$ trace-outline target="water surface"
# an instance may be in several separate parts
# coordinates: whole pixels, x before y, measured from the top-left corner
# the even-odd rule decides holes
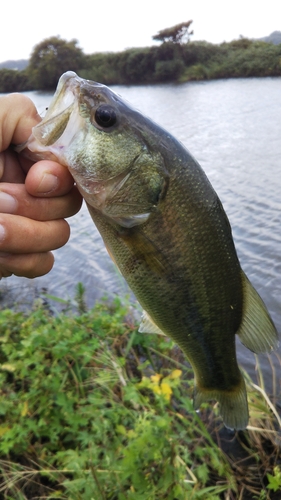
[[[190,83],[178,85],[116,86],[111,87],[133,105],[169,131],[183,143],[201,164],[218,194],[229,217],[238,254],[244,270],[266,303],[279,332],[281,332],[281,225],[281,78],[235,79]],[[71,237],[68,244],[55,252],[56,261],[53,269],[47,276],[30,280],[14,277],[0,281],[0,291],[8,304],[32,298],[45,289],[51,294],[66,298],[73,298],[77,282],[82,281],[86,288],[87,302],[90,306],[105,294],[125,294],[129,290],[108,256],[101,239],[84,206],[78,214],[69,220],[71,227]],[[239,361],[253,376],[255,364],[254,356],[240,344],[238,350]],[[38,108],[43,114],[53,95],[36,92],[27,92]],[[271,375],[271,369],[266,356],[260,356],[261,363],[269,379]],[[274,354],[272,358],[278,371],[279,365]]]

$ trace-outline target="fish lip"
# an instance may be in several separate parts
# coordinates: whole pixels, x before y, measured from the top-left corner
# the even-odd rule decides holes
[[[74,96],[80,100],[78,97],[89,89],[92,93],[95,88],[97,91],[97,98],[100,98],[98,91],[101,89],[106,89],[106,86],[100,83],[93,81],[81,78],[73,71],[68,71],[63,74],[60,78],[58,82],[57,88],[52,101],[52,109],[56,102],[60,98],[61,94],[63,94],[67,92],[71,92]]]
[[[72,113],[75,109],[77,104],[77,96],[79,96],[79,90],[81,83],[81,78],[75,73],[71,71],[68,71],[61,76],[58,83],[57,88],[45,115],[40,123],[35,126],[32,130],[32,135],[27,143],[27,148],[28,146],[32,152],[32,144],[35,138],[38,144],[42,148],[51,146],[57,142],[63,134],[68,125]]]
[[[15,147],[16,153],[23,153],[24,156],[34,161],[46,158],[57,161],[57,158],[53,151],[47,149],[59,140],[67,126],[71,115],[77,101],[77,94],[79,97],[79,89],[82,79],[74,72],[68,71],[60,77],[55,93],[45,114],[41,122],[36,125],[32,130],[32,134],[26,142]],[[61,129],[56,130],[56,124],[58,118],[61,125]]]
[[[77,92],[78,88],[81,83],[81,78],[75,73],[71,71],[68,71],[61,76],[58,83],[57,88],[50,104],[44,117],[42,121],[46,121],[49,119],[53,118],[62,112],[74,102]]]

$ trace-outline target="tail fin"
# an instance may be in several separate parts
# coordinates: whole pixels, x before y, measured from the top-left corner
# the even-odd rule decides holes
[[[277,348],[278,346],[278,333],[261,298],[244,273],[242,273],[242,277],[244,293],[244,308],[242,321],[239,329],[237,333],[241,341],[247,348],[256,353],[269,352]]]
[[[217,400],[220,405],[220,413],[224,422],[224,424],[227,428],[232,429],[241,430],[247,428],[249,417],[246,388],[244,380],[241,373],[240,384],[232,390],[219,390],[215,389],[211,390],[195,387],[194,394],[194,408],[198,409],[202,403],[211,400]]]

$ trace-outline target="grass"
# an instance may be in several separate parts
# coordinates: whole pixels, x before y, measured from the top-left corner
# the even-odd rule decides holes
[[[131,306],[117,299],[111,304],[104,301],[88,312],[83,299],[84,288],[79,284],[76,295],[78,314],[65,313],[54,316],[39,302],[27,313],[8,310],[0,310],[0,498],[5,500],[48,499],[79,500],[200,500],[269,499],[280,498],[281,490],[280,419],[272,401],[265,393],[261,371],[258,366],[259,384],[255,385],[245,374],[249,398],[250,422],[247,431],[236,433],[226,431],[219,417],[216,404],[204,406],[199,415],[192,408],[193,374],[178,348],[167,337],[139,334],[134,320],[135,314]]]

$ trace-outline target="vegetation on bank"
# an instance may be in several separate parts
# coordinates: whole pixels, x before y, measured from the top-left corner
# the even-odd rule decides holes
[[[194,412],[192,405],[193,375],[179,349],[167,338],[155,335],[139,334],[134,320],[135,310],[118,300],[110,304],[105,301],[87,312],[83,298],[83,286],[77,296],[78,314],[66,312],[53,317],[41,302],[35,303],[32,311],[26,313],[8,310],[0,311],[0,495],[3,500],[55,499],[76,500],[179,500],[196,499],[212,500],[257,499],[262,500],[280,498],[281,486],[280,420],[273,405],[261,387],[247,380],[251,424],[245,432],[234,433],[224,428],[215,406],[204,405],[200,414]]]
[[[161,45],[142,48],[133,48],[117,53],[95,53],[87,56],[79,47],[77,40],[66,41],[58,37],[52,37],[44,40],[34,47],[28,66],[24,70],[0,69],[0,92],[8,92],[32,90],[52,90],[56,87],[58,79],[63,72],[70,70],[76,71],[80,76],[107,84],[147,84],[163,82],[183,82],[193,80],[205,80],[221,78],[242,77],[281,76],[281,44],[277,45],[263,41],[241,38],[228,43],[216,44],[205,42],[193,42],[189,40],[192,33],[189,29],[191,21],[161,31],[151,38],[159,41]]]

